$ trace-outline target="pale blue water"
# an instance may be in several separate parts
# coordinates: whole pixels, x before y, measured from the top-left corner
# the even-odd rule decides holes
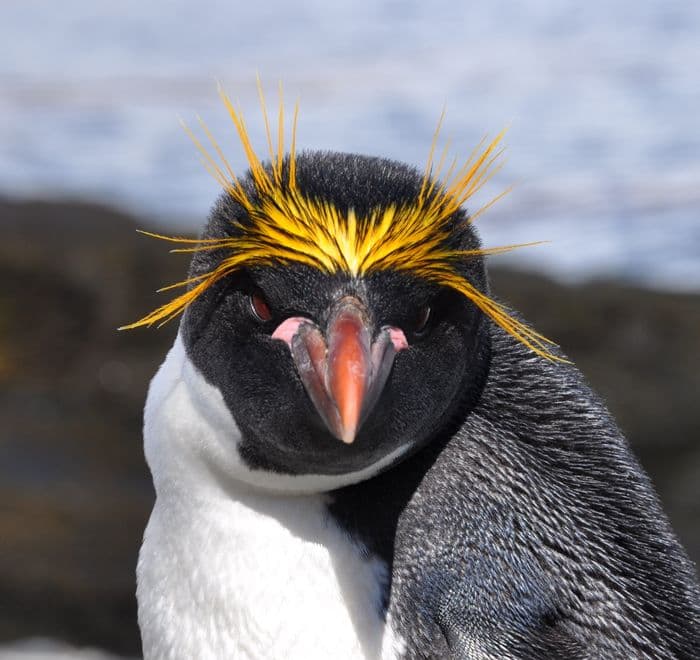
[[[301,96],[300,146],[381,154],[422,166],[440,110],[448,105],[444,136],[453,138],[453,152],[466,155],[485,132],[494,133],[510,122],[508,164],[479,202],[513,182],[517,189],[478,222],[487,245],[550,238],[552,244],[505,257],[571,279],[604,275],[621,276],[659,287],[700,289],[700,2],[671,0],[565,3],[549,0],[472,2],[283,2],[189,1],[4,0],[0,6],[0,194],[80,196],[115,203],[149,216],[149,225],[191,229],[200,225],[218,191],[177,122],[180,116],[192,123],[197,112],[205,116],[237,168],[244,164],[216,95],[216,79],[241,101],[261,150],[263,146],[254,88],[257,69],[272,94],[278,78],[284,80],[289,100]]]

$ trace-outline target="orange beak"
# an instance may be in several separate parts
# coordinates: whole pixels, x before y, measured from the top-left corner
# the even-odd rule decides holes
[[[350,298],[343,301],[331,319],[327,330],[328,342],[326,384],[330,397],[335,403],[339,417],[338,436],[345,443],[352,443],[359,428],[365,397],[369,387],[371,374],[370,341],[369,332],[363,318],[362,309]]]
[[[353,296],[345,296],[334,305],[324,336],[316,325],[307,320],[295,319],[294,333],[287,339],[301,379],[317,411],[333,435],[348,445],[354,441],[360,428],[379,398],[391,370],[396,352],[407,346],[403,333],[395,328],[382,328],[377,338],[372,342],[368,313],[362,302]],[[284,329],[272,337],[283,338]]]

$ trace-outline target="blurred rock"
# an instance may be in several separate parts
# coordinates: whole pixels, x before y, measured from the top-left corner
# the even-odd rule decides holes
[[[137,234],[135,220],[101,207],[67,203],[0,203],[0,280],[0,416],[3,432],[0,441],[0,640],[35,635],[60,637],[81,645],[102,645],[124,654],[138,653],[140,645],[135,619],[134,570],[137,549],[154,497],[141,446],[141,412],[148,382],[177,330],[175,325],[156,331],[117,333],[116,328],[156,306],[156,288],[181,276],[187,260],[169,256],[167,247]]]
[[[32,638],[8,644],[0,647],[0,660],[129,660],[126,658],[120,657],[92,648],[76,648],[70,645],[49,639],[37,638]]]
[[[50,636],[130,655],[140,653],[134,593],[136,556],[153,497],[141,446],[141,412],[148,382],[174,337],[175,323],[158,330],[118,333],[116,328],[143,315],[164,299],[153,293],[159,286],[182,279],[188,259],[168,254],[168,245],[137,235],[135,228],[147,225],[114,210],[82,203],[0,201],[0,280],[0,421],[0,641],[35,636]],[[595,282],[570,288],[532,274],[494,269],[492,275],[496,294],[524,313],[544,334],[560,342],[607,401],[654,480],[676,528],[692,558],[700,559],[700,420],[697,408],[700,376],[700,296],[657,293],[610,282]]]

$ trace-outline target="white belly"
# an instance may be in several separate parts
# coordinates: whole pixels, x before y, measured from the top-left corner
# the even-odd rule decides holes
[[[156,505],[147,529],[138,567],[139,616],[146,658],[283,658],[380,658],[384,626],[380,611],[381,594],[386,580],[386,564],[375,558],[364,558],[361,548],[350,540],[326,515],[321,496],[274,497],[250,494],[239,500],[220,501],[214,509],[211,502],[182,502],[179,507]]]

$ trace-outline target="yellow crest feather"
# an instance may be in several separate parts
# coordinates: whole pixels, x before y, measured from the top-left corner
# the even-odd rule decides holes
[[[464,259],[509,251],[523,245],[471,250],[452,250],[445,247],[452,228],[451,218],[501,167],[503,130],[489,142],[484,138],[461,167],[454,159],[440,181],[447,158],[447,145],[434,168],[435,153],[444,110],[433,137],[418,196],[415,202],[402,206],[393,205],[372,209],[366,217],[358,217],[354,210],[342,211],[328,202],[306,198],[296,186],[296,131],[298,107],[295,103],[285,181],[284,110],[281,87],[275,146],[260,80],[258,88],[269,153],[269,165],[264,164],[253,149],[243,116],[220,87],[219,94],[234,125],[247,159],[257,198],[253,202],[203,120],[197,119],[218,160],[187,126],[182,125],[202,156],[205,167],[226,192],[247,211],[249,219],[244,225],[232,220],[241,231],[237,236],[199,240],[170,237],[144,232],[151,236],[185,246],[172,252],[193,252],[225,249],[230,253],[213,271],[171,285],[160,290],[188,287],[185,292],[137,321],[119,329],[127,329],[167,322],[180,314],[205,290],[223,278],[245,266],[294,262],[304,264],[327,273],[346,272],[357,277],[380,270],[404,271],[438,284],[452,288],[468,298],[498,325],[539,355],[551,360],[563,361],[548,349],[552,342],[515,318],[501,305],[477,289],[459,273],[456,264]],[[505,190],[469,218],[469,223],[509,191]]]

